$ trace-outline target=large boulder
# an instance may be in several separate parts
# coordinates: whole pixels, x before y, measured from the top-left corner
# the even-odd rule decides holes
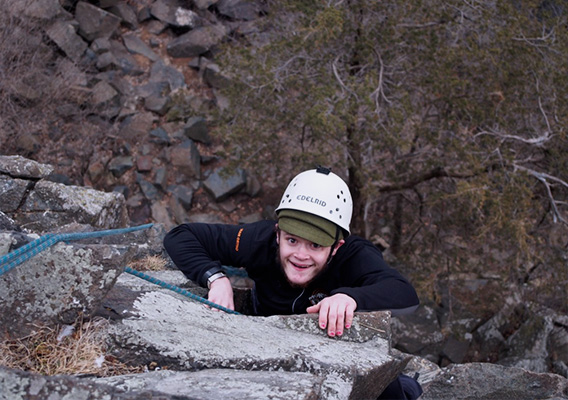
[[[50,165],[37,162],[18,155],[0,155],[0,174],[6,175],[13,178],[30,179],[40,179],[48,177],[54,170],[54,167]]]
[[[393,317],[393,341],[395,347],[405,352],[429,359],[443,367],[453,363],[482,362],[493,362],[507,366],[524,368],[537,373],[552,372],[568,378],[568,318],[563,314],[534,302],[526,301],[518,290],[508,284],[486,279],[460,279],[453,277],[454,285],[459,286],[460,290],[448,290],[441,299],[441,305],[425,301],[414,314]],[[499,302],[487,301],[502,287],[508,294]],[[481,304],[483,298],[486,304]]]
[[[7,1],[2,3],[3,6],[8,8],[2,11],[14,15],[23,15],[29,17],[40,19],[43,22],[48,21],[61,16],[68,17],[67,13],[63,8],[58,0],[35,0],[33,1]]]
[[[56,43],[59,48],[72,60],[76,62],[80,60],[81,57],[84,53],[88,46],[86,42],[78,35],[75,28],[70,21],[57,20],[46,31],[46,33],[51,40]]]
[[[33,185],[27,180],[12,178],[6,175],[0,175],[0,196],[2,199],[1,211],[8,213],[12,213],[16,211],[20,205],[22,200],[29,189]]]
[[[266,398],[281,391],[284,383],[296,379],[305,383],[305,388],[294,386],[288,390],[304,392],[299,398],[311,398],[305,394],[314,391],[316,399],[350,399],[376,398],[382,391],[402,370],[409,359],[408,355],[390,353],[390,312],[358,313],[349,332],[340,339],[329,338],[317,325],[317,316],[311,315],[260,317],[229,314],[212,310],[176,292],[121,276],[113,292],[122,287],[120,295],[108,295],[104,302],[104,310],[112,310],[114,323],[109,328],[109,338],[113,344],[113,354],[118,358],[139,365],[154,363],[164,369],[190,372],[172,376],[160,376],[155,379],[135,375],[104,379],[106,383],[147,390],[160,388],[167,393],[173,393],[177,389],[178,394],[198,398],[209,392],[209,398],[232,398],[232,393],[240,393],[241,398],[258,398],[255,389],[264,386]],[[187,281],[178,270],[166,275],[167,281],[182,284]],[[231,389],[229,384],[242,378],[256,385],[238,385]],[[181,388],[173,385],[175,381],[196,382]]]
[[[54,167],[18,156],[0,156],[0,194],[2,198],[0,205],[0,210],[16,224],[32,232],[52,232],[63,226],[73,222],[104,229],[124,227],[127,223],[128,217],[124,196],[119,193],[107,193],[84,187],[66,185],[46,180],[52,175]]]
[[[125,226],[127,221],[127,215],[124,196],[115,192],[107,193],[84,187],[70,186],[48,181],[40,181],[34,187],[33,191],[29,194],[24,203],[15,214],[15,218],[20,224],[33,231],[42,232],[52,231],[56,226],[60,226],[75,222],[86,224],[99,228],[117,228]]]
[[[126,376],[121,376],[98,380],[101,382],[129,392],[135,390],[154,391],[167,396],[207,400],[212,399],[239,400],[243,399],[254,400],[263,400],[267,399],[282,400],[296,399],[302,400],[330,398],[322,395],[322,386],[325,378],[303,372],[273,371],[258,371],[214,369],[191,372],[169,371],[165,370],[142,374]]]
[[[521,400],[558,400],[568,398],[568,380],[558,375],[545,373],[539,374],[519,368],[510,368],[488,363],[469,363],[471,364],[452,365],[446,368],[430,383],[422,396],[420,400],[458,400],[473,399],[496,400],[510,399]]]
[[[174,2],[170,2],[163,0],[157,0],[151,5],[150,12],[152,16],[161,21],[174,27],[191,29],[201,25],[202,21],[198,14],[191,10],[182,7],[178,7]]]
[[[238,168],[233,171],[222,169],[217,169],[210,174],[204,182],[204,188],[213,196],[216,201],[220,202],[226,200],[231,195],[239,192],[246,187],[247,180],[246,177],[246,171],[242,169]]]
[[[249,1],[237,0],[219,0],[216,6],[219,13],[224,16],[231,19],[236,20],[252,20],[256,19],[261,11],[261,8],[258,3],[253,2]]]
[[[112,36],[121,24],[121,18],[109,12],[83,1],[79,1],[76,6],[75,18],[79,25],[78,32],[84,39],[90,42],[97,38],[108,38]]]
[[[138,391],[125,392],[119,388],[70,376],[48,376],[7,368],[0,366],[0,399],[4,400],[15,399],[58,399],[91,400],[105,399],[114,400],[125,400],[148,399],[156,398],[157,393]],[[160,393],[160,399],[167,400],[174,400],[180,398],[174,395],[166,397],[165,395]]]
[[[35,250],[29,251],[30,258],[15,266],[0,276],[0,327],[1,325],[0,338],[10,337],[14,338],[23,337],[29,334],[39,325],[56,326],[62,324],[72,324],[81,316],[88,316],[97,310],[104,295],[111,289],[122,270],[122,266],[130,260],[133,255],[130,249],[124,246],[90,245],[57,243],[34,256]]]
[[[200,165],[201,157],[199,151],[194,141],[189,139],[186,139],[179,144],[171,147],[166,150],[168,157],[172,166],[176,168],[178,172],[188,178],[201,178],[201,163]]]
[[[167,51],[170,56],[175,58],[190,57],[195,57],[205,53],[210,50],[219,43],[226,35],[228,30],[225,26],[218,24],[220,25],[213,25],[196,28],[172,40],[167,46]]]

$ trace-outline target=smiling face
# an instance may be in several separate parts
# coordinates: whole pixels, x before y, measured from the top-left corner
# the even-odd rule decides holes
[[[281,230],[278,230],[277,237],[277,241],[279,245],[279,255],[282,268],[290,284],[297,287],[305,287],[311,282],[325,269],[331,249],[331,247],[324,247],[304,239]],[[333,251],[333,256],[344,241],[341,239]]]

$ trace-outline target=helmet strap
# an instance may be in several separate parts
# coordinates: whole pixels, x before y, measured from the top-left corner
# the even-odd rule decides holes
[[[327,260],[326,265],[329,265],[333,257],[334,248],[335,248],[339,240],[340,230],[339,226],[336,226],[336,231],[334,243],[331,246],[330,252]]]

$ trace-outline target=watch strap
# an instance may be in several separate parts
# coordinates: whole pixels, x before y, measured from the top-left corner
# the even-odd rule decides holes
[[[207,286],[209,290],[210,288],[212,283],[216,280],[227,276],[226,275],[224,272],[219,272],[209,277],[207,281]]]
[[[200,282],[203,287],[208,287],[208,284],[209,278],[218,273],[222,273],[224,272],[223,268],[220,267],[222,266],[215,266],[205,271],[201,278],[201,282]]]

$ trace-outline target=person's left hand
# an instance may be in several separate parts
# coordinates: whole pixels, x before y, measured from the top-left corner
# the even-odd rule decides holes
[[[308,313],[319,313],[319,325],[321,329],[327,329],[328,336],[333,337],[342,335],[344,330],[350,328],[352,324],[354,312],[357,307],[356,301],[351,297],[345,294],[339,293],[325,298],[317,304],[306,309]]]

